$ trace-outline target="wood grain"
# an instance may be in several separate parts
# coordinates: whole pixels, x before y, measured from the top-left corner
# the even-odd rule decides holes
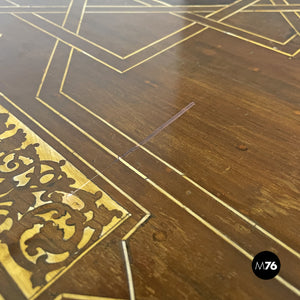
[[[0,299],[10,300],[141,299],[157,300],[192,299],[298,299],[300,266],[299,206],[300,184],[299,162],[300,112],[299,92],[300,72],[299,0],[287,1],[178,0],[56,1],[2,0],[0,6]],[[272,280],[261,280],[252,273],[251,260],[257,253],[267,250],[277,254],[281,262],[281,272]],[[174,116],[190,103],[196,104],[173,121]]]

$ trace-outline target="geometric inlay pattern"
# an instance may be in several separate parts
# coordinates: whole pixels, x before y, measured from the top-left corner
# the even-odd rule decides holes
[[[9,7],[0,6],[0,14],[10,13],[20,20],[40,31],[103,64],[119,73],[124,73],[175,46],[199,35],[208,29],[212,29],[292,58],[300,52],[300,27],[299,20],[300,4],[291,4],[283,0],[275,2],[271,0],[266,4],[256,0],[244,0],[230,1],[226,4],[221,4],[217,1],[213,1],[208,4],[200,0],[195,4],[175,4],[171,1],[156,1],[152,0],[142,1],[137,0],[130,2],[122,1],[105,3],[99,2],[90,2],[85,0],[70,1],[69,5],[52,5],[45,1],[46,5],[31,5],[27,6],[17,5]],[[142,41],[136,40],[137,49],[127,54],[122,49],[116,50],[116,45],[121,45],[126,40],[126,36],[115,31],[108,37],[112,40],[101,43],[101,32],[97,37],[97,31],[101,31],[102,19],[110,15],[114,23],[124,19],[129,20],[120,24],[123,31],[122,24],[130,24],[131,28],[140,26],[133,21],[143,19],[138,16],[144,14],[146,25],[141,26],[146,29],[151,27],[151,23],[160,23],[163,15],[176,24],[176,20],[186,21],[178,29],[178,24],[174,26],[173,32],[164,35],[162,30],[153,36],[154,40],[150,41],[145,40],[146,45],[140,46]],[[81,36],[81,28],[94,28],[96,34],[93,38],[84,29]],[[130,41],[132,47],[134,48],[135,41]],[[249,21],[247,25],[244,21],[245,17]],[[124,31],[130,33],[130,27]],[[266,25],[262,27],[263,19]],[[280,28],[275,28],[281,24]]]

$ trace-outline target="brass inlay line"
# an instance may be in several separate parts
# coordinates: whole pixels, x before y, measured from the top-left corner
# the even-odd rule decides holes
[[[222,21],[242,11],[250,6],[251,6],[261,0],[253,0],[255,1],[251,0],[248,4],[246,0],[241,3],[244,3],[245,1],[246,4],[236,10],[235,10],[231,13],[221,18],[216,19],[219,21]]]
[[[253,37],[258,37],[281,45],[285,45],[289,42],[295,37],[298,35],[296,34],[295,34],[291,37],[285,41],[283,42],[278,41],[264,36],[259,34],[253,33],[249,31],[232,25],[219,21],[213,21],[211,22],[215,22],[217,26],[217,23],[224,26],[243,32],[247,33],[247,34],[255,36]]]
[[[126,271],[127,275],[128,283],[129,290],[130,300],[135,300],[135,294],[133,281],[132,277],[132,273],[130,264],[129,257],[128,253],[127,244],[125,240],[123,240],[121,241],[123,253],[124,255]]]
[[[56,27],[63,31],[64,31],[94,46],[99,48],[99,49],[103,50],[108,53],[120,59],[122,59],[124,58],[120,56],[112,51],[109,50],[87,39],[79,35],[77,31],[78,31],[80,27],[78,27],[76,33],[74,33],[71,31],[45,18],[44,17],[37,14],[33,13],[33,15]],[[82,16],[83,18],[83,13]],[[80,22],[81,23],[82,19]]]
[[[149,44],[148,45],[141,48],[123,57],[124,61],[125,60],[130,57],[153,46],[177,34],[178,33],[183,31],[191,27],[197,23],[195,22],[193,22],[189,24],[188,25],[183,27],[172,33],[163,37],[162,38],[155,41]]]
[[[75,0],[70,0],[70,1],[67,11],[65,15],[65,17],[62,24],[62,27],[64,27],[67,20],[69,16],[71,8],[72,8],[73,4],[73,1]]]
[[[29,21],[17,15],[13,14],[14,16],[30,25],[55,38],[78,51],[83,53],[89,56],[95,60],[120,73],[124,73],[141,64],[166,51],[171,48],[193,37],[203,31],[205,29],[202,29],[175,43],[162,50],[132,66],[122,71],[122,70],[116,68],[102,60],[84,51],[80,48],[74,45],[67,42],[66,41],[50,32],[43,29]],[[176,34],[185,30],[191,27],[193,25],[188,25],[181,30],[177,30],[179,31],[173,33],[158,41],[158,43],[164,41],[164,40],[169,38]],[[140,49],[133,53],[129,54],[127,58],[128,58],[150,47],[151,46],[144,46],[146,47]],[[85,39],[69,31],[68,33],[70,33],[78,38],[79,38],[83,40]],[[59,28],[61,26],[55,25]],[[153,45],[156,44],[154,41]],[[104,48],[99,46],[99,48]],[[121,56],[122,60],[124,59]]]
[[[87,12],[90,13],[94,12],[101,13],[148,13],[155,12],[159,13],[178,12],[191,12],[189,13],[208,12],[212,16],[226,8],[226,6],[218,5],[178,5],[166,6],[162,5],[142,6],[136,6],[130,5],[126,6],[122,6],[114,5],[116,6],[102,5],[87,5]],[[13,6],[0,6],[0,11],[3,13],[27,13],[40,12],[43,8],[46,13],[50,12],[55,13],[66,13],[65,8],[68,8],[68,6],[62,5],[18,5]],[[293,12],[300,11],[300,4],[279,4],[269,5],[252,4],[246,5],[241,9],[237,12]],[[225,17],[229,18],[230,14]],[[205,17],[209,17],[209,15]]]
[[[136,2],[141,4],[145,6],[151,6],[151,5],[144,2],[140,0],[133,0]]]
[[[4,0],[7,2],[13,5],[19,7],[17,6],[21,6],[20,5],[10,0]]]
[[[183,9],[171,10],[172,11],[158,10],[149,11],[137,10],[117,10],[119,11],[111,10],[102,10],[90,9],[87,7],[85,14],[112,14],[116,13],[121,14],[163,14],[175,12],[180,13],[186,13],[186,12],[195,14],[200,13],[209,13],[214,11],[210,9],[201,9],[191,10],[187,11]],[[13,7],[0,7],[0,14],[9,14],[13,13],[22,14],[42,13],[53,14],[65,14],[66,10],[59,9],[55,10],[54,8],[47,10],[47,8],[39,8],[28,10],[30,9]],[[246,9],[238,12],[241,13],[250,13],[254,12],[261,13],[274,13],[276,12],[281,13],[288,12],[292,12],[296,14],[300,12],[300,7],[296,8],[288,8],[290,7],[282,8],[275,8],[277,7],[271,8],[266,9]]]
[[[20,20],[37,29],[60,41],[65,44],[90,57],[96,61],[97,61],[103,64],[119,73],[122,73],[122,71],[110,65],[103,61],[88,53],[84,51],[80,48],[63,40],[63,39],[39,27],[23,18],[15,14],[11,14]]]
[[[215,22],[215,24],[213,24],[214,21],[207,19],[207,21],[203,20],[200,16],[195,16],[191,14],[190,16],[184,16],[172,13],[172,14],[187,20],[191,21],[195,21],[200,24],[208,27],[223,33],[233,36],[248,42],[262,47],[287,56],[291,57],[295,56],[295,53],[291,54],[292,53],[285,52],[270,46],[268,46],[262,43],[254,41],[237,34],[226,31],[218,27],[220,26],[217,25],[228,26],[228,24]],[[206,22],[208,22],[212,23],[210,25],[206,25],[209,24]],[[252,33],[251,35],[255,36],[256,35]],[[266,38],[265,38],[263,39],[270,40]]]
[[[113,55],[122,60],[125,60],[130,57],[150,47],[175,35],[176,34],[185,30],[197,23],[193,22],[165,36],[160,39],[156,40],[156,41],[149,44],[123,57],[117,54],[110,50],[106,49],[106,48],[95,43],[79,35],[79,32],[80,26],[78,27],[76,32],[75,34],[62,26],[60,26],[49,20],[39,15],[35,14],[34,15],[42,19],[47,22],[48,22],[57,27],[67,32],[72,34],[89,43]],[[80,23],[81,24],[83,16],[83,13],[82,16]]]
[[[297,27],[294,23],[294,22],[290,20],[290,18],[286,15],[288,14],[290,13],[288,13],[280,12],[280,13],[283,17],[294,30],[299,36],[299,31]],[[270,0],[270,1],[274,7],[274,5],[275,5],[277,4],[273,1],[275,0]],[[285,1],[285,0],[283,1],[285,4],[289,3]]]
[[[178,45],[186,41],[199,34],[208,28],[204,28],[194,33],[179,41],[167,47],[160,51],[159,51],[145,59],[140,61],[140,62],[124,70],[122,73],[125,73],[134,68],[142,64],[147,61],[148,61],[157,56]]]
[[[237,5],[238,4],[242,1],[244,0],[237,0],[235,1],[234,1],[231,3],[227,5],[225,5],[218,10],[206,16],[208,18],[212,18],[210,17],[215,16],[220,13],[229,9],[233,6]],[[218,20],[218,17],[217,18]]]

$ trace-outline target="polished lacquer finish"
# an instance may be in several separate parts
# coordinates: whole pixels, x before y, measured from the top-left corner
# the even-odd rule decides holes
[[[300,189],[300,0],[6,0],[0,0],[0,299],[10,300],[29,299],[46,300],[147,299],[151,300],[246,299],[298,299],[300,295],[300,256],[299,211]],[[261,251],[271,251],[279,257],[281,264],[280,272],[274,279],[266,280],[256,277],[251,268],[252,258]]]

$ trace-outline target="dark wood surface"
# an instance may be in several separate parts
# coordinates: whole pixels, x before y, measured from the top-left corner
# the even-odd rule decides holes
[[[298,299],[300,292],[300,236],[299,232],[300,168],[300,100],[300,0],[233,1],[229,0],[87,0],[0,0],[0,300],[34,299],[45,300],[147,299],[151,300],[212,299]],[[253,274],[251,264],[253,257],[261,251],[273,251],[281,260],[281,271],[273,280],[261,280]],[[193,101],[193,106],[150,139],[153,132]]]

